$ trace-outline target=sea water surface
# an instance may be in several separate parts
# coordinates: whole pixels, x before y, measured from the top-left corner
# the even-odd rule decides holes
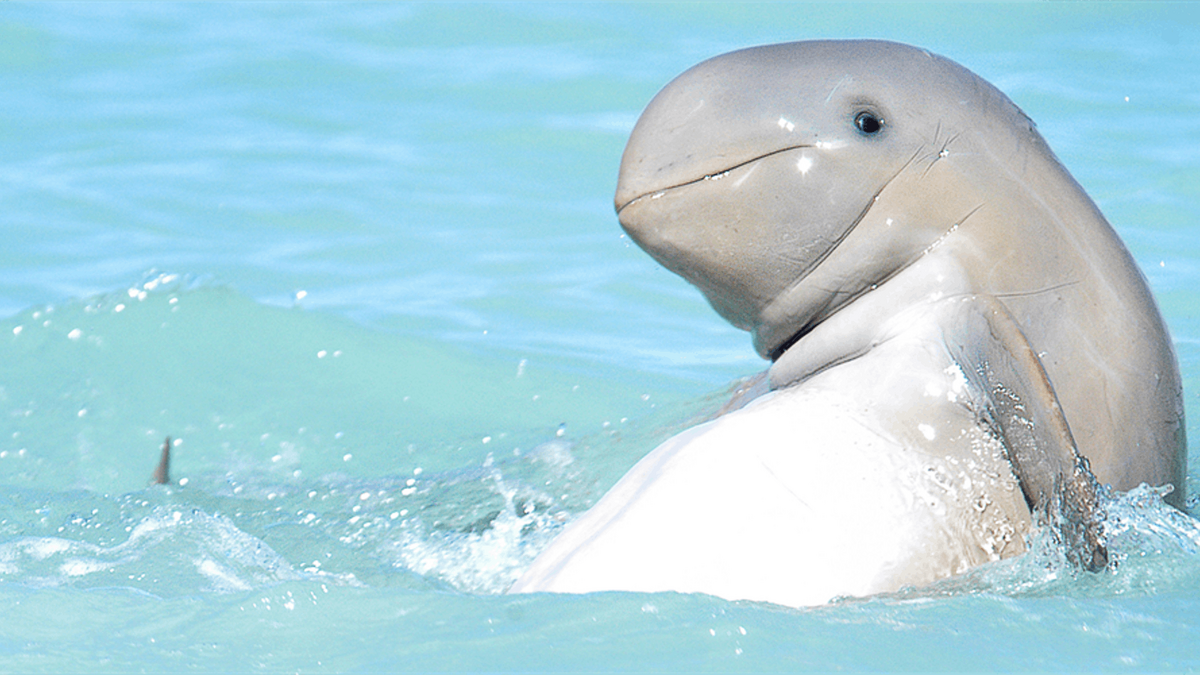
[[[744,334],[724,324],[695,291],[622,237],[611,206],[623,143],[642,108],[669,79],[702,59],[752,44],[812,38],[878,37],[918,44],[962,63],[1009,93],[1112,221],[1145,271],[1173,333],[1185,381],[1193,468],[1200,459],[1200,143],[1200,12],[1193,4],[302,4],[0,3],[0,668],[3,672],[536,670],[1194,670],[1200,668],[1200,525],[1147,488],[1110,496],[1108,536],[1116,567],[1098,576],[1074,572],[1051,543],[1034,538],[1035,552],[926,589],[802,610],[673,593],[505,596],[503,592],[545,544],[656,444],[720,403],[731,382],[765,368]],[[171,486],[147,485],[166,436],[174,446]]]

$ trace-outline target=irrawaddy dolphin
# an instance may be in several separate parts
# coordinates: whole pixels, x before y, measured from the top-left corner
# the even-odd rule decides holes
[[[634,466],[594,507],[566,528],[513,587],[513,592],[680,591],[798,606],[922,585],[1025,550],[1025,538],[1038,523],[1047,526],[1077,565],[1094,570],[1107,564],[1099,486],[1173,485],[1168,502],[1183,504],[1186,453],[1181,380],[1169,336],[1143,275],[1103,215],[1051,152],[1029,118],[999,90],[959,65],[921,49],[883,41],[812,41],[750,48],[710,59],[681,74],[655,97],[638,121],[622,158],[615,203],[621,226],[655,259],[696,286],[721,316],[752,334],[755,349],[774,364],[718,417],[669,439]]]

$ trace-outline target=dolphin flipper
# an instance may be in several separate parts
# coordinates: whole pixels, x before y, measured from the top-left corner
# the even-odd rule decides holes
[[[1068,547],[1068,557],[1091,572],[1106,568],[1109,559],[1100,530],[1103,515],[1098,503],[1098,483],[1077,447],[1052,386],[1038,358],[1010,312],[998,299],[987,295],[969,295],[944,300],[938,309],[946,347],[976,392],[983,397],[978,414],[1004,444],[1010,462],[1031,508],[1048,518]]]

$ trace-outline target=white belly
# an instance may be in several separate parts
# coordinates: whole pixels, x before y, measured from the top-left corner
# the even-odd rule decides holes
[[[822,604],[838,596],[860,596],[928,583],[987,561],[1022,553],[1031,515],[1001,447],[978,423],[964,401],[963,380],[946,357],[919,340],[896,340],[794,387],[767,394],[745,408],[683,432],[659,446],[628,472],[593,508],[569,526],[535,562],[511,592],[587,592],[604,590],[701,592],[731,599],[758,600],[793,606]]]

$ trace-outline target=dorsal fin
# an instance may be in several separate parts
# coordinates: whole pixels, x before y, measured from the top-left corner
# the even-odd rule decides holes
[[[152,484],[159,485],[169,484],[171,482],[169,470],[170,458],[171,438],[167,436],[162,447],[161,458],[153,474],[152,480]]]

